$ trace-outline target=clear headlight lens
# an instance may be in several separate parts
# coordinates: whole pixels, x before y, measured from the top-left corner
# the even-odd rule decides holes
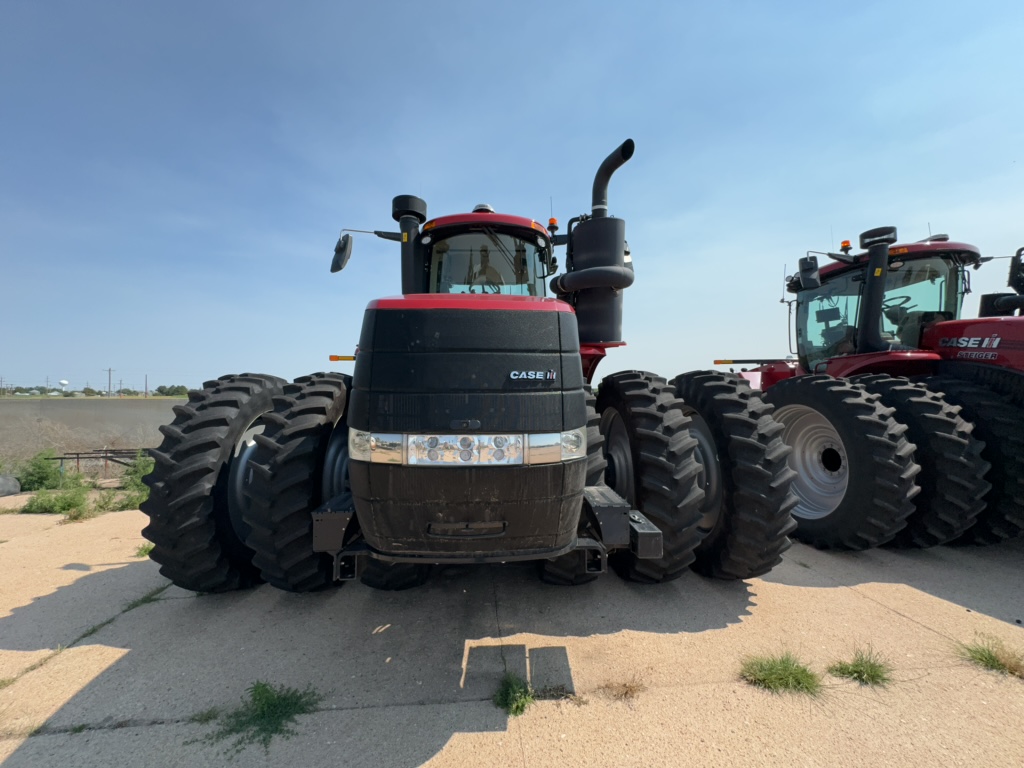
[[[478,435],[437,434],[412,435],[373,433],[349,429],[349,453],[351,459],[368,462],[425,466],[496,466],[557,463],[586,457],[586,427],[559,433]]]
[[[349,455],[351,459],[366,461],[370,461],[371,457],[370,444],[371,434],[367,432],[351,429],[350,428],[348,437],[349,447]]]
[[[514,434],[502,435],[410,435],[406,437],[407,445],[407,464],[412,465],[517,465],[524,463],[524,435]]]
[[[586,456],[587,451],[586,428],[572,430],[561,433],[561,460],[566,461],[578,458],[582,458]]]

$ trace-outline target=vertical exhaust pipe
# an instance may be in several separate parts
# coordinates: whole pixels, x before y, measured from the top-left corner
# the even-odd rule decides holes
[[[628,139],[611,153],[602,163],[597,172],[593,183],[592,202],[592,218],[606,217],[608,213],[607,197],[608,193],[608,185],[612,174],[632,157],[635,149],[635,144],[632,139]]]
[[[885,351],[890,345],[881,338],[881,327],[882,307],[889,264],[889,246],[897,240],[896,227],[881,227],[864,232],[860,236],[860,246],[868,250],[865,281],[859,312],[859,319],[857,334],[856,352],[861,353]]]

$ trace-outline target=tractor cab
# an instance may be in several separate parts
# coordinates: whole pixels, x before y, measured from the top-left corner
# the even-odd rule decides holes
[[[425,293],[468,293],[542,297],[546,295],[546,280],[554,271],[551,239],[543,226],[529,219],[495,213],[488,205],[478,205],[471,214],[446,216],[426,222],[417,240],[416,251],[425,282]]]
[[[944,235],[937,235],[921,242],[888,248],[887,264],[882,268],[869,266],[869,253],[850,254],[848,241],[840,254],[824,254],[837,262],[817,270],[815,255],[808,254],[800,274],[790,279],[787,286],[789,291],[796,294],[796,344],[800,365],[809,372],[821,371],[828,360],[846,355],[893,351],[920,350],[922,330],[933,323],[959,319],[964,295],[969,291],[969,276],[965,267],[980,265],[981,259],[977,247],[951,241]]]

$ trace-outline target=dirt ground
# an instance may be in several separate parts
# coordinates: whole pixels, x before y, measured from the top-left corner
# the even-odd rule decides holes
[[[796,545],[771,575],[743,582],[722,582],[690,575],[670,584],[644,588],[607,575],[590,585],[565,589],[543,585],[530,566],[443,568],[424,587],[399,593],[379,593],[357,583],[317,594],[287,594],[267,586],[231,594],[198,596],[170,586],[150,560],[136,556],[145,519],[139,512],[120,512],[72,525],[46,516],[0,515],[0,762],[5,766],[252,766],[861,766],[1019,766],[1024,764],[1024,681],[976,669],[957,658],[956,645],[986,634],[1024,650],[1024,540],[986,547],[831,554]],[[204,710],[234,708],[254,681],[318,690],[324,697],[314,713],[300,716],[293,736],[231,754],[207,739],[216,726],[197,722]],[[739,664],[750,654],[791,651],[817,671],[867,645],[892,661],[895,681],[885,689],[868,688],[825,675],[825,692],[816,698],[765,693],[738,680]],[[490,701],[505,670],[516,671],[538,688],[573,694],[571,699],[539,701],[512,719]]]

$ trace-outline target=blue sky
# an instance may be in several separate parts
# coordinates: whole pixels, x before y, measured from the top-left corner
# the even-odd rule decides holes
[[[64,378],[74,386],[105,386],[108,366],[125,386],[200,383],[221,374],[254,369],[290,378],[331,367],[326,355],[352,353],[366,301],[400,291],[396,244],[361,235],[345,272],[328,274],[339,228],[390,229],[390,198],[408,192],[426,198],[431,216],[467,211],[477,202],[541,220],[586,212],[595,168],[624,138],[636,140],[636,155],[613,177],[610,212],[625,219],[638,280],[625,294],[625,349],[612,352],[598,374],[636,367],[667,375],[710,366],[713,358],[786,355],[786,309],[780,304],[782,276],[807,249],[825,250],[871,227],[894,223],[907,240],[942,231],[1000,257],[1024,244],[1024,62],[1019,53],[1024,4],[1006,3],[721,3],[233,2],[45,2],[7,0],[0,5],[0,377],[24,386]],[[1005,286],[1006,261],[996,261],[973,275],[976,294]]]

